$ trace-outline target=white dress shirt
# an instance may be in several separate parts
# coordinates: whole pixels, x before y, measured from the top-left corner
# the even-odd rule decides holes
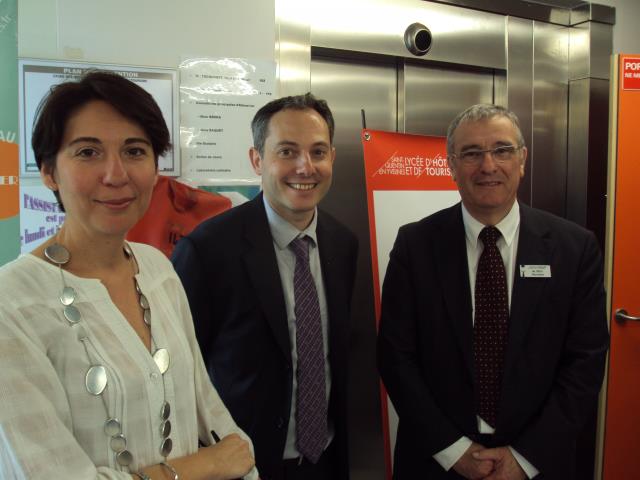
[[[514,277],[515,273],[520,222],[520,212],[518,203],[516,200],[509,212],[495,227],[500,231],[501,236],[496,243],[504,263],[508,290],[508,302],[510,310]],[[479,234],[485,226],[471,215],[462,203],[463,222],[465,230],[469,280],[472,306],[472,319],[475,320],[475,288],[476,274],[479,260],[484,247],[483,243],[479,239]],[[459,460],[472,443],[470,438],[463,436],[453,444],[434,455],[434,459],[444,468],[448,471]],[[509,447],[514,456],[529,478],[533,478],[540,472],[532,465],[513,448]],[[481,434],[492,434],[495,430],[481,418],[477,415],[478,429]]]

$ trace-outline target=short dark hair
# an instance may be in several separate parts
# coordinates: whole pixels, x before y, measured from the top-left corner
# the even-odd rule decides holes
[[[159,156],[167,152],[171,147],[169,131],[160,109],[151,95],[138,85],[117,74],[111,72],[92,70],[77,81],[65,82],[52,87],[47,96],[42,99],[36,112],[31,142],[37,166],[40,171],[44,165],[54,170],[57,153],[59,152],[68,120],[79,109],[89,102],[97,100],[106,102],[124,117],[140,126],[151,142],[157,168]],[[63,212],[64,208],[61,202],[59,192],[53,191]]]
[[[264,153],[264,146],[266,138],[268,135],[268,128],[271,117],[280,111],[289,109],[298,110],[313,109],[324,119],[328,126],[329,131],[330,141],[332,144],[335,128],[334,118],[326,100],[318,99],[311,93],[309,92],[303,95],[289,96],[280,98],[272,101],[260,108],[253,118],[251,125],[253,140],[253,145],[262,156]]]
[[[473,122],[496,117],[504,117],[510,120],[516,130],[516,134],[518,145],[516,146],[521,147],[525,145],[524,138],[520,128],[519,121],[515,113],[508,109],[502,106],[490,104],[476,104],[459,113],[450,124],[447,131],[447,152],[448,156],[454,155],[454,133],[461,124],[469,121]]]

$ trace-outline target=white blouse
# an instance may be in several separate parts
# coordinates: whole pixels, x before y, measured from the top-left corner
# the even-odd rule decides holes
[[[189,306],[183,288],[170,263],[158,250],[143,244],[130,243],[139,267],[138,284],[150,303],[152,336],[157,348],[166,348],[170,354],[170,367],[163,377],[142,341],[111,300],[105,287],[99,280],[81,278],[64,271],[65,282],[77,291],[75,305],[82,313],[82,320],[74,326],[65,319],[59,298],[63,285],[58,267],[28,253],[0,268],[0,479],[132,479],[129,473],[164,460],[161,454],[160,410],[165,399],[170,403],[173,447],[168,459],[196,453],[199,441],[206,445],[215,443],[211,430],[220,438],[235,432],[248,439],[236,425],[210,382],[195,337]],[[118,417],[134,460],[128,469],[117,464],[103,425],[108,417]],[[85,388],[85,376],[90,366],[97,364],[107,367],[108,384],[102,396],[93,396]],[[258,479],[255,467],[245,479]],[[83,329],[89,341],[81,342],[78,335]]]

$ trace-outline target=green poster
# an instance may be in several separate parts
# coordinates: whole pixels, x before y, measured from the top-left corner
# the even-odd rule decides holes
[[[20,250],[19,231],[19,163],[17,142],[18,138],[18,87],[17,64],[17,0],[0,0],[0,86],[0,152],[0,266],[18,256]]]

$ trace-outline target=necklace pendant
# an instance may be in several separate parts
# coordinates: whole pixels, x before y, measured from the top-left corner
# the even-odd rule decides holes
[[[161,374],[164,374],[168,369],[170,365],[170,356],[168,350],[164,348],[159,348],[161,349],[156,350],[153,355],[153,359],[157,366]]]
[[[139,298],[139,303],[141,307],[145,310],[148,310],[150,307],[148,300],[144,294],[140,293]]]
[[[162,407],[161,406],[160,416],[162,420],[166,420],[169,418],[171,409],[169,402],[165,401],[164,400]]]
[[[123,434],[119,433],[111,437],[110,444],[111,449],[115,452],[118,453],[122,452],[126,450],[127,442],[126,438]]]
[[[169,455],[172,450],[172,442],[171,438],[166,438],[162,443],[160,447],[160,454],[165,458]]]
[[[133,461],[133,457],[130,451],[126,450],[121,451],[116,454],[116,459],[117,463],[121,466],[129,466]]]
[[[145,324],[150,327],[151,325],[151,314],[150,309],[145,309],[143,312],[143,319]]]
[[[71,305],[75,300],[77,295],[75,290],[71,287],[67,286],[65,286],[59,298],[62,305],[67,306]]]
[[[64,316],[68,322],[72,325],[78,323],[81,319],[81,315],[79,311],[75,306],[70,304],[65,307],[63,311]]]
[[[104,430],[107,435],[111,437],[115,436],[121,433],[122,430],[120,421],[116,418],[112,417],[106,421],[104,426]]]
[[[170,421],[168,420],[164,420],[161,424],[160,429],[160,433],[163,438],[167,438],[170,435],[172,426]]]
[[[86,374],[85,381],[86,390],[91,394],[95,396],[99,395],[103,392],[106,387],[108,382],[106,370],[104,366],[100,365],[95,365],[90,367]]]
[[[70,258],[70,254],[68,250],[63,246],[57,243],[55,243],[45,248],[44,253],[45,257],[55,264],[60,266],[68,263]]]

